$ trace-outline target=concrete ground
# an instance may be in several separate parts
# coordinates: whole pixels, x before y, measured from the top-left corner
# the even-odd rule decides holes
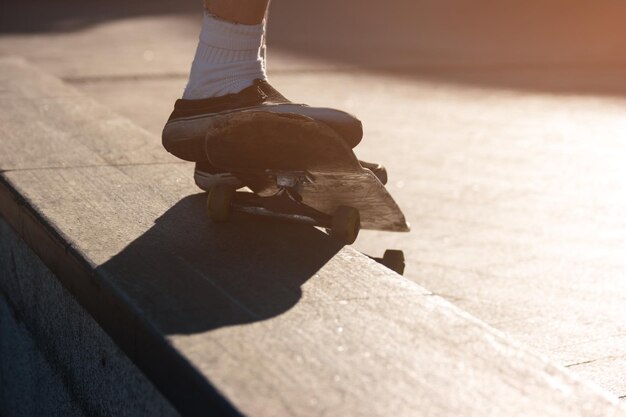
[[[626,208],[626,84],[622,22],[626,16],[626,7],[605,1],[591,7],[564,1],[506,4],[487,1],[455,4],[402,0],[381,11],[380,3],[289,0],[273,3],[269,42],[269,67],[272,84],[296,101],[342,108],[359,116],[365,124],[365,139],[356,152],[361,158],[383,162],[391,173],[390,187],[414,228],[410,234],[363,232],[355,247],[370,254],[380,254],[386,248],[402,248],[407,256],[407,276],[483,320],[619,396],[626,397],[626,280],[626,223],[622,215]],[[50,5],[42,1],[5,8],[0,19],[0,55],[19,55],[83,90],[158,136],[174,101],[181,94],[195,46],[199,20],[198,4],[166,0],[128,4],[118,1],[92,5],[68,0]]]

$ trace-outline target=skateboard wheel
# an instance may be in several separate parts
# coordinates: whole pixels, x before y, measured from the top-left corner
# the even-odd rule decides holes
[[[405,258],[404,254],[402,250],[385,250],[381,263],[387,267],[400,275],[403,275],[405,267]]]
[[[231,204],[234,192],[232,189],[222,184],[218,184],[211,187],[208,192],[207,203],[207,212],[209,217],[215,222],[222,222],[228,219],[231,211]]]
[[[360,230],[360,215],[358,210],[352,207],[339,206],[332,217],[332,222],[330,232],[331,237],[344,244],[348,245],[354,243]]]

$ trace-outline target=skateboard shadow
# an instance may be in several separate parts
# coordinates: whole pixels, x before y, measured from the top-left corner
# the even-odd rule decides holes
[[[205,193],[184,197],[157,220],[152,228],[98,268],[134,300],[154,324],[167,334],[190,334],[228,326],[264,320],[281,314],[296,304],[302,296],[301,286],[340,250],[341,246],[319,230],[307,225],[289,224],[237,216],[232,223],[214,224],[205,215]]]

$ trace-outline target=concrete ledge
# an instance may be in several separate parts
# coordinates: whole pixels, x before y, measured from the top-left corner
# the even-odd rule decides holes
[[[348,248],[340,248],[322,233],[309,227],[256,222],[242,218],[232,224],[213,225],[204,216],[204,199],[191,182],[191,166],[169,158],[155,138],[59,81],[18,60],[0,60],[0,169],[0,214],[56,278],[142,374],[183,415],[232,414],[261,415],[341,415],[362,416],[395,415],[480,416],[491,415],[600,416],[625,414],[616,399],[535,355],[436,296]],[[0,289],[31,333],[39,330],[33,323],[44,318],[47,313],[26,314],[35,303],[19,303],[19,281],[31,278],[17,274],[1,276]],[[10,232],[2,231],[1,240],[12,240]]]

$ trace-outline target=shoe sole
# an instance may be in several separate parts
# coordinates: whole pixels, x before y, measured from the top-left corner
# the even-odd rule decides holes
[[[187,117],[174,120],[166,124],[163,131],[162,138],[163,145],[169,152],[182,159],[190,161],[198,161],[204,152],[204,143],[205,133],[217,123],[224,119],[242,112],[251,111],[272,113],[270,114],[300,116],[319,121],[325,124],[334,118],[337,123],[348,114],[335,109],[311,107],[291,103],[289,104],[264,105],[211,114]],[[341,136],[345,141],[347,145],[353,148],[360,142],[362,135],[362,128],[359,123],[358,131],[349,136]],[[356,123],[352,129],[357,128]]]
[[[212,165],[226,171],[241,173],[268,169],[285,171],[307,169],[320,170],[329,169],[341,171],[354,169],[360,167],[350,148],[336,132],[325,124],[310,118],[296,114],[275,113],[253,110],[226,117],[206,131],[206,157]]]

